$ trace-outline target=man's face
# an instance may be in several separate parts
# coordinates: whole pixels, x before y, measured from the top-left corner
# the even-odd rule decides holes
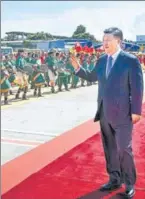
[[[108,54],[112,55],[116,51],[118,47],[120,42],[119,39],[110,34],[105,34],[103,38],[103,47],[105,51],[106,54]]]

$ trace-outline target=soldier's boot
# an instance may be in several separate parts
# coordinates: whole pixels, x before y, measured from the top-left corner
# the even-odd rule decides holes
[[[20,99],[19,94],[20,96],[21,88],[19,88],[16,94],[15,99]]]
[[[35,86],[31,85],[30,89],[34,89],[34,87]]]
[[[8,101],[8,92],[4,94],[4,104],[6,105],[10,105],[10,103]]]
[[[55,89],[53,85],[51,88],[51,92],[54,93],[55,93]]]
[[[91,83],[87,81],[87,86],[90,86],[91,84]]]
[[[85,80],[81,79],[81,86],[84,87],[85,85],[84,86],[84,81]]]
[[[9,91],[10,95],[14,95],[12,90]]]
[[[68,84],[71,84],[71,75],[68,75]]]
[[[62,92],[62,83],[61,79],[59,79],[58,84],[58,91],[61,92]]]
[[[58,82],[58,78],[55,83],[56,86],[59,86]]]
[[[31,82],[30,86],[31,85],[30,89],[34,89],[35,87],[34,82],[32,80]]]
[[[24,92],[22,98],[22,100],[28,100],[27,96],[25,95],[28,94]]]
[[[34,95],[35,98],[37,94],[37,87],[35,87],[34,92],[33,96]]]
[[[63,85],[65,86],[65,90],[67,91],[71,91],[68,89],[68,85],[67,84]]]
[[[70,91],[70,90],[67,86],[65,89],[66,91]]]
[[[59,85],[58,91],[61,92],[62,92],[62,89]]]
[[[29,87],[25,87],[24,90],[23,97],[22,95],[22,100],[28,100],[27,94],[28,88]]]
[[[38,89],[38,97],[43,97],[41,91],[41,85]]]
[[[48,84],[46,83],[45,82],[44,87],[48,87]]]

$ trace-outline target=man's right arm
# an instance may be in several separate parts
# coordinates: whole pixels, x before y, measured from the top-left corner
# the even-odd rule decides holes
[[[99,64],[99,62],[97,62],[93,70],[91,71],[85,70],[83,67],[79,66],[78,69],[75,70],[75,75],[81,78],[90,82],[94,82],[97,81],[97,72]]]

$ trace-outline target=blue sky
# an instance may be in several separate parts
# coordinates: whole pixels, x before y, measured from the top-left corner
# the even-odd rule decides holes
[[[41,31],[48,32],[53,34],[62,35],[66,35],[70,36],[75,29],[78,24],[83,24],[87,27],[87,31],[92,33],[99,39],[101,39],[103,29],[110,26],[118,26],[123,29],[126,38],[131,39],[135,39],[136,34],[145,34],[145,16],[145,2],[138,2],[140,1],[132,2],[108,2],[82,1],[33,1],[7,1],[5,2],[1,2],[2,14],[1,12],[2,20],[1,26],[2,28],[1,33],[3,37],[7,31],[19,31],[34,32]]]
[[[2,17],[4,20],[13,18],[14,19],[23,16],[19,16],[19,12],[26,14],[39,13],[45,14],[52,13],[61,13],[65,11],[65,10],[69,10],[77,8],[92,8],[97,7],[97,8],[112,7],[117,7],[118,5],[114,2],[110,4],[109,3],[104,1],[104,2],[87,1],[81,2],[83,1],[40,1],[19,1],[15,2],[11,1],[7,2],[6,0],[6,2],[2,2]]]

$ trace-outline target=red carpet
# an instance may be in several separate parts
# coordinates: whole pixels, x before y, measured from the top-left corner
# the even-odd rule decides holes
[[[97,190],[100,186],[108,180],[108,177],[105,170],[105,164],[103,151],[100,136],[101,135],[97,134],[72,150],[52,163],[48,165],[40,171],[34,174],[24,181],[2,196],[2,199],[75,199],[79,198],[84,199],[110,199],[108,198],[121,199],[114,191],[112,194],[102,193]],[[134,199],[145,199],[145,103],[143,106],[142,120],[139,123],[135,125],[134,129],[133,140],[133,146],[138,177],[136,185],[136,194]],[[47,150],[46,152],[46,157],[47,159]]]

